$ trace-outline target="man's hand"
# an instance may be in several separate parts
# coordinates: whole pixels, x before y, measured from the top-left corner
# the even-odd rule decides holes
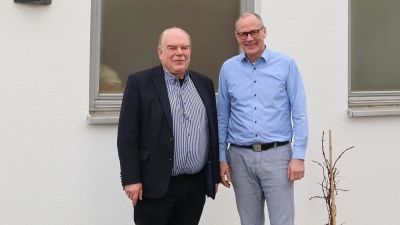
[[[230,174],[230,170],[229,166],[227,162],[220,162],[220,176],[221,182],[225,187],[229,188],[230,186],[231,179]]]
[[[142,184],[140,183],[135,183],[137,184],[133,184],[125,185],[124,188],[125,192],[127,195],[132,201],[133,206],[136,206],[138,198],[140,200],[142,200]]]
[[[299,180],[304,177],[305,168],[304,164],[304,160],[298,159],[292,159],[289,164],[288,169],[288,178],[290,182],[293,182],[295,180]]]

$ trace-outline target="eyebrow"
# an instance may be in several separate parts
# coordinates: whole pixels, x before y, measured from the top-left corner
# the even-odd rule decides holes
[[[237,31],[237,33],[240,33],[238,34],[243,33],[249,33],[255,31],[259,31],[259,29],[255,29],[253,30],[240,32]]]
[[[182,47],[180,48],[185,47],[190,47],[190,45],[176,46],[178,45],[167,45],[167,49],[169,47]]]

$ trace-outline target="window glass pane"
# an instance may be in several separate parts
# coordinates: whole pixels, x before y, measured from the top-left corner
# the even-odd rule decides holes
[[[383,1],[371,0],[351,0],[351,91],[400,91],[400,0],[387,0]]]
[[[170,27],[179,27],[185,30],[190,34],[192,41],[192,49],[191,62],[189,68],[206,75],[213,79],[216,88],[218,84],[218,76],[221,65],[227,59],[239,53],[239,47],[234,35],[234,23],[240,12],[240,0],[171,0],[167,1],[161,0],[102,0],[101,29],[100,72],[100,93],[122,93],[129,74],[152,67],[160,64],[157,53],[158,39],[161,32]]]

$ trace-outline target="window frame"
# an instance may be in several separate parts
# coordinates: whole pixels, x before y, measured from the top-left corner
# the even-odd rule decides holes
[[[400,91],[351,91],[351,66],[352,68],[351,56],[351,2],[353,0],[349,0],[348,3],[348,107],[347,111],[349,117],[372,116],[387,116],[400,115]]]
[[[102,0],[91,0],[91,25],[90,36],[90,66],[89,109],[89,113],[87,116],[87,124],[117,124],[119,120],[119,115],[123,94],[99,94],[100,70],[100,46],[101,24],[101,10]],[[261,2],[261,0],[241,0],[240,5],[240,13],[248,11],[259,13]]]

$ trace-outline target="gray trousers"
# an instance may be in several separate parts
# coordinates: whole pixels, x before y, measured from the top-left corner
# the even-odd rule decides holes
[[[264,200],[267,204],[269,217],[271,225],[294,225],[294,185],[288,181],[288,166],[292,156],[292,148],[291,143],[283,146],[272,148],[266,151],[256,152],[250,149],[232,146],[228,150],[228,161],[231,173],[231,179],[235,194],[237,207],[242,225],[265,225],[264,207]]]

